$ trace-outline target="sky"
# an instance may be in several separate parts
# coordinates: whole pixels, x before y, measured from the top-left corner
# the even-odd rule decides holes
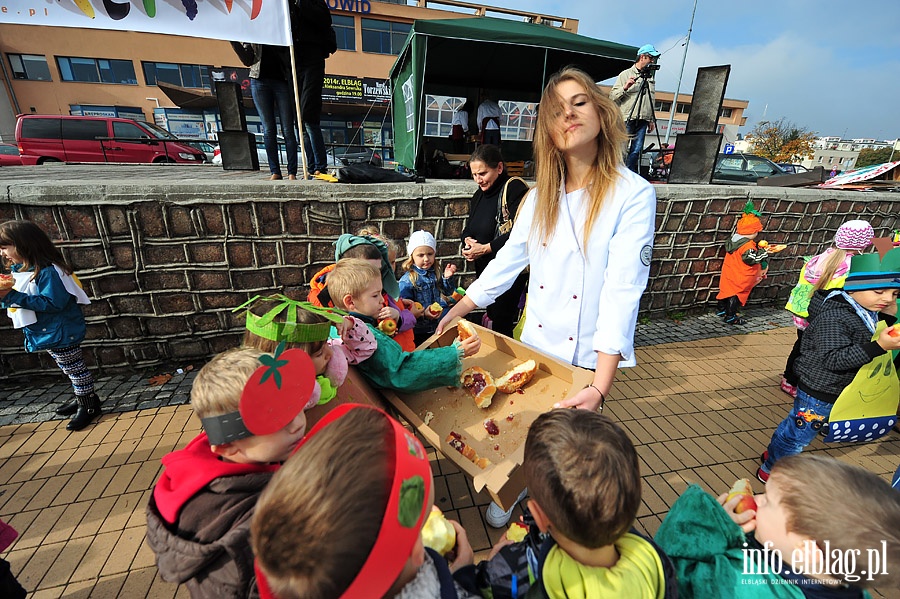
[[[761,120],[775,121],[782,118],[822,136],[839,136],[846,139],[867,138],[886,140],[900,137],[900,0],[856,0],[852,2],[797,0],[753,0],[738,2],[719,0],[697,0],[680,93],[692,93],[698,67],[732,65],[725,94],[728,98],[749,101],[746,126],[740,130],[745,135]],[[578,34],[635,46],[651,43],[662,53],[656,78],[657,89],[675,92],[684,52],[684,42],[690,26],[694,0],[644,0],[637,2],[622,0],[516,0],[516,9],[579,19]]]

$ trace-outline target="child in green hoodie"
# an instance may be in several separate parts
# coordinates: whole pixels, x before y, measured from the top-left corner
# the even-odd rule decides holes
[[[801,454],[782,458],[773,467],[763,495],[755,496],[757,507],[737,514],[735,510],[742,497],[729,498],[725,493],[716,499],[692,484],[673,505],[654,538],[674,562],[680,597],[712,599],[824,598],[835,599],[859,599],[869,596],[864,588],[896,588],[900,579],[900,495],[875,474],[826,456]]]

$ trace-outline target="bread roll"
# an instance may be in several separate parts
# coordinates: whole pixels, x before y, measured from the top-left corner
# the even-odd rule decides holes
[[[494,382],[497,389],[508,394],[513,393],[532,380],[537,370],[537,363],[533,360],[527,360],[506,372]]]

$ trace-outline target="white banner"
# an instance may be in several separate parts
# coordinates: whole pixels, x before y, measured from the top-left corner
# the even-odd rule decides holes
[[[287,46],[291,41],[287,0],[62,0],[6,0],[0,7],[0,23],[133,31]]]

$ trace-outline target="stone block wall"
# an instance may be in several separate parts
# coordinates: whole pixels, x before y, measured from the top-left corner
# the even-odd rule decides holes
[[[418,185],[296,186],[287,190],[266,186],[200,188],[188,185],[51,185],[10,189],[6,203],[0,203],[0,219],[31,219],[48,231],[75,268],[94,303],[84,308],[89,330],[83,346],[88,363],[104,372],[146,368],[165,362],[182,363],[203,360],[240,342],[242,318],[231,310],[253,295],[280,292],[303,298],[313,273],[333,261],[333,241],[342,232],[354,232],[365,223],[372,223],[398,242],[403,256],[407,236],[416,229],[432,230],[438,240],[438,257],[457,262],[465,285],[473,278],[460,254],[460,235],[467,216],[472,187],[467,181]],[[648,289],[642,300],[642,313],[653,317],[706,307],[715,296],[724,243],[748,198],[764,213],[765,232],[760,236],[774,243],[789,243],[789,249],[771,261],[769,277],[751,294],[751,303],[781,302],[797,279],[803,256],[824,250],[840,223],[851,218],[867,218],[881,237],[896,227],[900,198],[887,194],[864,194],[771,188],[658,186],[657,234]],[[55,366],[46,354],[28,354],[22,348],[22,335],[0,318],[0,381],[54,371]]]

